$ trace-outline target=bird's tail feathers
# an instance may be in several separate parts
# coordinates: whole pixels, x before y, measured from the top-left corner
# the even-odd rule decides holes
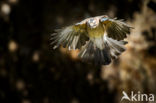
[[[118,41],[110,38],[106,36],[102,39],[105,39],[102,41],[104,42],[100,44],[103,45],[104,45],[102,49],[98,48],[101,46],[97,46],[96,43],[92,42],[94,41],[89,40],[86,44],[81,50],[79,54],[79,57],[83,59],[81,60],[93,62],[96,64],[101,64],[106,65],[110,64],[111,60],[112,59],[116,59],[124,50],[125,52],[125,48],[124,45],[128,43],[125,41]]]
[[[106,44],[109,49],[110,54],[112,59],[116,59],[120,54],[126,50],[124,46],[126,43],[127,45],[127,42],[122,40],[118,41],[113,39],[106,36],[104,36],[104,40]]]
[[[111,61],[111,57],[108,51],[108,49],[101,49],[103,50],[99,49],[91,40],[89,41],[88,42],[82,49],[79,54],[79,57],[83,59],[82,60],[86,61],[93,62],[96,64],[101,64],[106,65],[110,63]]]

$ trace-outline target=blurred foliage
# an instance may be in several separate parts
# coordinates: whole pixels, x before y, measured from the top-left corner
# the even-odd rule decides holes
[[[72,0],[1,0],[0,3],[0,103],[8,103],[12,102],[19,103],[109,103],[119,103],[122,95],[121,93],[124,89],[126,92],[135,91],[140,91],[143,93],[152,93],[156,94],[156,76],[155,78],[156,70],[156,23],[156,1],[152,0],[76,0],[78,1]],[[51,50],[49,38],[54,29],[62,27],[91,16],[103,15],[104,14],[108,15],[111,17],[117,17],[121,19],[125,19],[128,23],[134,27],[135,29],[131,31],[131,35],[128,39],[129,43],[127,46],[127,51],[122,54],[119,59],[114,61],[111,65],[105,66],[100,66],[84,63],[77,59],[76,55],[78,51],[74,51],[68,52],[66,49],[62,48],[55,50]]]

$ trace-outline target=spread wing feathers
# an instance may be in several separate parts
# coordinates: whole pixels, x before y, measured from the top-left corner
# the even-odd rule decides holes
[[[61,44],[63,47],[67,47],[69,50],[74,49],[78,49],[76,48],[80,49],[81,46],[84,45],[89,38],[86,36],[87,34],[86,30],[79,25],[71,25],[73,26],[69,26],[62,29],[54,30],[57,32],[51,35],[51,41],[52,39],[51,45],[56,45],[52,48],[54,49],[60,46]]]
[[[133,27],[131,27],[125,23],[124,24],[123,20],[109,19],[101,19],[101,23],[102,21],[106,28],[106,30],[108,37],[110,37],[117,40],[122,40],[128,36],[125,34],[130,34],[130,29]]]
[[[116,59],[124,50],[125,52],[125,48],[124,45],[128,42],[124,41],[120,41],[114,40],[110,38],[105,35],[103,38],[104,39],[103,42],[101,40],[101,45],[103,45],[103,48],[102,49],[98,47],[95,41],[91,41],[91,40],[88,42],[86,44],[82,49],[79,54],[78,56],[81,58],[83,59],[81,60],[95,62],[95,64],[99,64],[108,65],[111,61],[111,59]]]

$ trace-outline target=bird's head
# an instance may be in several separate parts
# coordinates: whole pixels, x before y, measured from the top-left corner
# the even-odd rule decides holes
[[[87,26],[88,26],[92,29],[97,27],[99,24],[99,19],[97,18],[90,18],[87,22]]]

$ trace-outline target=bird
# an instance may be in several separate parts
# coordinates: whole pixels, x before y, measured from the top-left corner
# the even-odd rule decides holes
[[[53,47],[53,49],[55,49],[61,46],[65,47],[63,48],[68,48],[68,50],[74,50],[79,49],[80,51],[78,55],[79,58],[83,61],[89,62],[102,65],[107,65],[111,63],[114,59],[117,59],[120,54],[126,50],[125,46],[128,42],[124,40],[130,33],[130,31],[133,27],[130,26],[123,21],[123,19],[111,18],[106,15],[101,15],[103,16],[99,16],[91,17],[87,18],[77,23],[64,27],[60,29],[55,29],[53,34],[51,34],[50,41],[51,39],[51,44]]]

